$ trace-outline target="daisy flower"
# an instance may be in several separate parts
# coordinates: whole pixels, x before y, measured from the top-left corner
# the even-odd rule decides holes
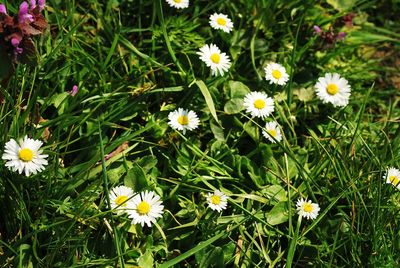
[[[156,218],[162,217],[163,210],[164,206],[163,206],[159,196],[154,193],[155,192],[149,191],[145,191],[138,194],[128,201],[127,207],[128,217],[132,219],[132,224],[136,224],[140,223],[143,227],[146,222],[148,227],[151,227],[151,224],[156,221]]]
[[[347,105],[349,101],[350,94],[351,88],[346,79],[340,77],[340,75],[336,73],[330,74],[332,73],[326,73],[324,77],[320,77],[317,82],[315,86],[317,95],[319,99],[321,99],[323,103],[332,103],[334,107],[340,106],[338,107],[343,107]]]
[[[189,0],[166,0],[167,3],[172,7],[179,9],[187,8],[189,5]]]
[[[282,86],[286,84],[289,78],[289,76],[286,71],[284,66],[281,66],[283,65],[277,63],[271,62],[264,68],[265,74],[265,79],[271,83],[269,84],[275,84],[282,85]]]
[[[39,171],[44,170],[44,166],[48,164],[48,162],[45,158],[49,156],[41,153],[43,152],[40,149],[43,143],[41,141],[32,139],[26,136],[18,141],[12,139],[5,144],[5,148],[3,156],[2,154],[2,159],[7,161],[5,165],[8,168],[13,171],[18,171],[21,175],[23,171],[27,177],[31,174],[35,174]]]
[[[206,198],[209,206],[212,210],[216,210],[216,211],[220,212],[225,209],[226,209],[227,205],[227,199],[228,197],[220,191],[219,190],[215,190],[214,193],[208,193]]]
[[[263,118],[269,116],[274,110],[274,102],[272,98],[268,97],[265,93],[259,92],[250,92],[245,96],[244,101],[244,107],[246,108],[246,112],[250,113],[253,117],[261,117]]]
[[[386,175],[383,177],[386,179],[386,183],[389,183],[393,185],[399,189],[400,191],[400,172],[398,169],[391,167],[392,168],[388,168]]]
[[[127,201],[134,195],[134,193],[132,189],[128,187],[122,185],[120,186],[114,187],[114,188],[110,190],[109,196],[111,204],[111,208],[117,212],[115,213],[121,214],[125,212],[126,212]]]
[[[232,21],[228,18],[228,16],[221,13],[220,14],[216,13],[214,13],[214,14],[210,16],[209,22],[211,27],[218,30],[223,30],[223,31],[228,33],[233,29],[233,25]]]
[[[282,140],[282,137],[280,129],[278,123],[276,122],[277,121],[267,122],[265,128],[266,130],[262,132],[265,138],[266,138],[273,143],[275,143],[277,140],[278,142]]]
[[[217,76],[215,75],[221,74],[219,75],[223,76],[224,72],[227,72],[231,65],[231,63],[229,57],[225,54],[227,53],[221,53],[220,49],[219,49],[216,45],[213,44],[209,45],[204,45],[204,46],[200,48],[200,52],[196,52],[200,57],[201,60],[206,63],[207,66],[211,68],[212,75]]]
[[[169,121],[168,123],[173,129],[180,130],[185,134],[186,130],[192,130],[197,128],[199,124],[199,120],[195,112],[181,108],[178,108],[178,109],[174,111],[169,113],[168,117]]]
[[[299,215],[305,218],[310,219],[315,219],[318,215],[320,209],[319,205],[310,201],[304,200],[302,198],[297,201],[296,208],[298,212]]]

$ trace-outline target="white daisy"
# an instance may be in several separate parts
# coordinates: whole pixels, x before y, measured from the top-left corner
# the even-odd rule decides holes
[[[179,9],[187,8],[189,5],[189,0],[166,0],[168,4],[172,7]]]
[[[209,207],[213,210],[220,212],[225,209],[226,209],[227,205],[227,201],[228,197],[220,191],[219,190],[215,190],[214,193],[208,193],[207,196],[207,200]]]
[[[266,123],[265,129],[266,130],[262,132],[265,137],[266,138],[273,143],[278,142],[282,140],[282,137],[280,129],[278,123],[275,121],[270,122]]]
[[[268,97],[265,93],[259,92],[250,92],[245,96],[244,101],[244,107],[246,108],[246,112],[250,113],[253,117],[261,117],[263,118],[268,116],[273,113],[274,109],[274,102],[272,98]]]
[[[400,172],[398,169],[391,167],[392,168],[388,168],[386,175],[385,174],[384,178],[386,181],[386,183],[392,184],[400,190]]]
[[[264,68],[265,74],[265,79],[270,82],[270,84],[274,83],[275,84],[281,85],[285,85],[289,79],[289,75],[287,73],[285,69],[285,67],[280,64],[272,62],[271,62]]]
[[[199,120],[195,112],[187,110],[180,108],[178,108],[178,109],[174,111],[169,113],[168,117],[169,121],[168,124],[174,129],[182,131],[184,135],[186,131],[187,130],[192,130],[197,128],[199,124]]]
[[[233,28],[233,24],[231,20],[229,19],[227,15],[220,13],[221,14],[215,13],[214,14],[210,16],[209,22],[212,28],[219,30],[223,30],[225,32],[229,33]]]
[[[138,194],[128,201],[127,207],[128,217],[132,219],[132,224],[136,224],[140,223],[143,227],[146,222],[148,227],[151,227],[151,224],[156,221],[156,218],[162,217],[163,210],[164,206],[163,206],[159,196],[154,193],[155,192],[149,191],[145,191]]]
[[[231,65],[231,63],[229,57],[225,54],[227,53],[221,53],[220,49],[216,46],[216,45],[213,44],[209,45],[204,45],[197,54],[200,55],[200,59],[204,62],[205,62],[207,66],[211,68],[212,75],[217,76],[215,75],[221,74],[219,75],[223,76],[224,72],[227,72]]]
[[[315,86],[317,95],[319,99],[321,99],[323,103],[332,103],[336,107],[338,106],[343,107],[348,104],[351,90],[350,86],[345,78],[341,78],[339,74],[335,73],[331,74],[332,73],[326,73],[324,77],[320,77],[317,82]]]
[[[122,185],[120,186],[114,187],[114,188],[110,190],[109,196],[111,204],[111,207],[116,213],[121,214],[125,212],[126,212],[127,201],[131,198],[133,197],[134,193],[132,189],[128,187]]]
[[[301,216],[308,219],[315,219],[318,215],[320,209],[319,205],[310,201],[304,200],[302,198],[298,200],[296,205],[298,213]]]
[[[20,175],[24,171],[26,176],[30,176],[30,174],[35,174],[39,171],[44,170],[44,166],[48,164],[48,162],[45,158],[49,156],[41,153],[43,152],[40,149],[43,143],[41,141],[32,139],[26,136],[18,141],[12,139],[6,143],[4,153],[2,156],[2,160],[8,160],[5,165],[8,168],[13,171],[18,171]]]

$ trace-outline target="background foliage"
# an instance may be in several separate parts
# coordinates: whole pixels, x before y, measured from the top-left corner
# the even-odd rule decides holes
[[[44,141],[50,164],[42,174],[27,178],[11,172],[1,165],[0,188],[0,263],[5,267],[136,267],[181,267],[282,267],[290,258],[295,266],[365,266],[394,267],[400,264],[399,216],[400,196],[394,187],[384,184],[383,176],[387,166],[398,166],[400,161],[399,94],[399,1],[285,1],[191,1],[189,9],[175,10],[161,0],[63,1],[47,1],[46,17],[50,25],[43,37],[36,39],[40,58],[35,68],[20,64],[8,84],[0,87],[2,96],[0,137],[3,145],[10,139],[27,135]],[[136,190],[151,189],[161,195],[166,209],[163,218],[152,228],[132,226],[126,216],[117,216],[107,209],[106,196],[109,189],[121,183]],[[285,138],[280,144],[270,144],[261,134],[262,121],[250,119],[243,111],[241,100],[248,91],[263,91],[274,96],[276,105],[275,118],[283,127]],[[342,110],[323,104],[315,98],[313,85],[326,72],[338,72],[353,86],[350,104]],[[225,77],[213,77],[196,54],[201,45],[214,43],[231,56],[233,64]],[[197,112],[201,120],[199,129],[184,136],[168,127],[167,115],[177,107],[185,107]],[[263,68],[270,60],[282,63],[291,75],[291,81],[283,88],[269,85],[264,79]],[[296,200],[306,196],[321,206],[321,212],[317,220],[300,222],[294,209]],[[205,193],[220,188],[230,197],[228,207],[221,215],[206,208]],[[215,12],[223,12],[233,19],[235,28],[232,34],[213,31],[208,24],[208,16]],[[313,33],[313,25],[348,34],[343,41],[331,44]],[[353,27],[344,26],[342,17],[351,12],[355,14]],[[73,97],[67,93],[76,83],[80,91]],[[16,11],[19,3],[6,1],[9,10]],[[102,164],[105,155],[112,156]],[[295,251],[289,252],[290,245],[295,246]],[[299,225],[299,236],[294,236]]]

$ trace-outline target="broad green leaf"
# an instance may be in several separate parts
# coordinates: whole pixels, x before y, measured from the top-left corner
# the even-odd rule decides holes
[[[224,109],[225,113],[230,114],[235,114],[239,113],[244,109],[243,100],[242,98],[235,98],[230,100],[225,104]]]
[[[356,1],[357,0],[327,0],[328,5],[329,4],[335,9],[339,11],[344,11],[349,10],[355,5]]]
[[[276,225],[279,224],[286,222],[288,220],[288,216],[287,203],[285,202],[281,202],[277,204],[276,204],[268,214],[267,212],[267,222],[272,225]]]
[[[241,82],[237,81],[231,81],[233,80],[227,82],[229,83],[225,86],[225,90],[231,99],[237,98],[242,99],[242,102],[246,94],[250,92],[250,90],[246,85]]]
[[[285,190],[282,186],[278,185],[271,185],[262,190],[263,194],[266,194],[270,200],[270,201],[274,203],[277,202],[287,201],[286,191]]]
[[[221,141],[225,141],[225,138],[223,128],[215,123],[214,121],[210,120],[210,128],[213,133],[216,140]]]
[[[135,164],[134,165],[130,170],[129,169],[126,176],[125,177],[124,182],[125,186],[130,187],[136,191],[139,191],[148,186],[148,185],[145,172],[143,170],[139,165]]]
[[[139,266],[142,267],[153,267],[154,260],[153,257],[152,252],[150,250],[146,250],[146,251],[143,255],[139,257],[138,262]]]
[[[199,266],[200,268],[219,267],[224,267],[224,253],[221,247],[212,247],[212,249],[207,251],[202,254],[202,257]]]

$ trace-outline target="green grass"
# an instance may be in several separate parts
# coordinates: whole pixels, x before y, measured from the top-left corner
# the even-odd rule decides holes
[[[45,34],[36,39],[40,61],[34,68],[19,63],[11,80],[0,88],[4,101],[0,109],[0,149],[11,139],[26,135],[44,141],[44,150],[49,156],[49,164],[44,172],[28,178],[8,170],[3,159],[0,164],[0,266],[5,267],[283,267],[397,267],[400,259],[400,192],[382,179],[388,166],[400,167],[399,88],[390,80],[398,76],[399,68],[395,61],[400,45],[397,1],[356,1],[346,10],[334,10],[334,1],[192,1],[187,9],[179,10],[169,7],[164,0],[99,1],[66,1],[50,0],[45,13],[50,25]],[[108,194],[111,188],[118,185],[130,186],[136,191],[152,190],[161,196],[165,208],[163,216],[150,228],[132,224],[126,215],[117,215],[111,211]],[[263,120],[250,118],[243,109],[241,100],[248,91],[262,91],[274,97],[276,108],[273,116],[281,125],[284,135],[283,142],[272,144],[262,136]],[[318,100],[313,92],[316,80],[327,72],[337,72],[348,80],[352,88],[349,105],[339,109]],[[196,53],[202,45],[214,43],[231,57],[232,65],[226,76],[213,77]],[[184,135],[168,127],[168,114],[179,106],[196,111],[201,121],[199,128]],[[287,86],[272,86],[265,80],[263,68],[271,60],[284,65],[291,76]],[[295,209],[296,201],[301,197],[310,199],[321,207],[320,215],[313,221],[299,218]],[[348,32],[345,40],[330,47],[314,34],[313,25]],[[229,196],[228,208],[220,214],[207,208],[206,193],[218,188]],[[230,35],[209,28],[208,16],[219,11],[233,19],[234,30]],[[353,28],[340,28],[340,18],[349,12],[356,12]],[[6,1],[9,12],[15,12],[20,2]],[[74,98],[67,93],[76,83],[80,91]],[[123,147],[107,161],[103,156]]]

